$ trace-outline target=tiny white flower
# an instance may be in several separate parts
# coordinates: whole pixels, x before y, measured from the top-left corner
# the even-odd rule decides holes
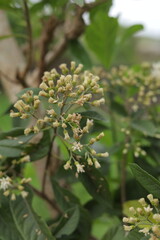
[[[0,179],[0,189],[1,189],[5,191],[6,191],[11,184],[10,181],[11,183],[11,179],[8,177],[4,178],[6,177],[4,177]]]
[[[129,221],[129,219],[125,217],[123,217],[123,221],[124,223],[128,223]]]
[[[124,230],[129,232],[130,231],[133,229],[133,226],[130,226],[124,225]]]
[[[71,162],[69,161],[68,160],[64,166],[64,168],[65,170],[72,169]]]
[[[147,213],[153,212],[151,211],[154,209],[149,206],[151,205],[146,206],[148,207],[144,207],[144,211]]]
[[[144,228],[138,231],[141,232],[145,234],[145,237],[149,232],[149,228]]]
[[[160,222],[160,214],[154,214],[153,217],[154,220],[158,222]]]
[[[82,143],[81,145],[80,142],[74,142],[72,148],[73,152],[74,151],[78,150],[80,153],[83,147]]]
[[[96,160],[97,161],[94,161],[95,168],[100,168],[101,167],[100,163]]]
[[[75,164],[77,169],[77,173],[80,173],[85,172],[84,167],[86,166],[79,164],[76,160]]]
[[[24,191],[22,191],[21,194],[22,197],[25,198],[28,196],[28,192]]]

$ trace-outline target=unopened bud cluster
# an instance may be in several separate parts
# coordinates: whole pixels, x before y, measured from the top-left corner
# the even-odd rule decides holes
[[[87,118],[85,126],[81,125],[82,116],[80,112],[76,112],[79,107],[83,107],[86,104],[97,107],[104,103],[105,101],[103,97],[103,88],[100,87],[99,82],[100,78],[87,71],[82,73],[83,64],[76,66],[75,62],[72,61],[69,69],[66,64],[60,64],[60,73],[55,69],[53,69],[49,72],[45,72],[40,85],[40,89],[38,96],[34,96],[33,91],[28,91],[27,93],[23,94],[21,98],[14,106],[17,110],[17,112],[11,111],[11,117],[16,117],[18,116],[23,119],[27,118],[30,116],[34,117],[36,121],[35,125],[25,129],[25,134],[27,135],[32,132],[37,133],[46,128],[53,128],[58,136],[57,128],[61,128],[63,132],[63,141],[65,141],[72,155],[70,160],[64,165],[65,169],[72,168],[72,159],[78,173],[84,171],[84,163],[80,164],[80,156],[77,157],[77,152],[86,151],[88,152],[87,159],[85,164],[94,165],[98,168],[100,165],[96,157],[104,157],[108,156],[108,153],[96,154],[98,153],[92,153],[91,145],[100,140],[104,134],[102,133],[95,138],[91,138],[88,144],[84,145],[81,143],[81,139],[85,134],[89,133],[90,128],[93,126],[93,120]],[[47,101],[47,105],[43,117],[38,117],[38,108],[40,104],[45,98]],[[98,96],[102,95],[102,97]]]
[[[159,201],[157,198],[153,198],[153,195],[151,194],[150,193],[147,197],[150,203],[150,204],[147,203],[144,198],[139,199],[140,207],[136,208],[132,207],[129,208],[130,214],[131,212],[132,217],[125,217],[123,218],[124,226],[124,230],[126,231],[130,231],[135,228],[138,228],[140,232],[149,237],[149,238],[146,239],[153,240],[159,240],[160,238],[160,208]]]
[[[139,142],[137,143],[133,142],[135,143],[131,143],[127,142],[129,143],[125,143],[124,148],[122,152],[124,155],[127,154],[131,149],[133,152],[133,154],[135,158],[141,157],[141,156],[143,157],[147,155],[146,151],[145,150],[144,151]]]
[[[106,93],[110,93],[114,94],[124,100],[124,106],[128,113],[135,113],[145,108],[145,110],[150,109],[150,107],[159,103],[160,93],[160,62],[152,64],[147,63],[143,63],[139,67],[139,69],[135,69],[134,67],[128,67],[123,65],[118,67],[113,67],[110,72],[106,72],[101,69],[95,69],[95,71],[100,77],[104,79],[104,86]]]
[[[12,161],[4,161],[4,164],[1,164],[0,169],[0,190],[4,191],[3,192],[3,195],[7,197],[10,196],[11,200],[15,200],[16,199],[16,195],[22,195],[20,196],[25,197],[29,194],[28,193],[25,189],[25,184],[30,182],[31,180],[31,178],[21,178],[16,176],[12,177],[15,173],[16,171],[17,165],[21,165],[30,162],[30,157],[29,155],[25,155],[18,158],[12,159]],[[5,157],[1,155],[1,159],[5,159]]]
[[[24,198],[28,196],[28,192],[25,189],[25,184],[29,183],[31,180],[31,178],[27,178],[17,179],[14,180],[6,175],[3,174],[5,173],[0,172],[0,190],[4,191],[3,192],[3,195],[7,197],[10,196],[11,201],[12,200],[16,200],[16,195],[20,195]]]

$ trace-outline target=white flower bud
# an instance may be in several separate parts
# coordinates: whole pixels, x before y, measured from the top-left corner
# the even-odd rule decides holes
[[[124,225],[124,230],[127,231],[131,231],[133,228],[133,226],[130,226]]]
[[[39,87],[44,90],[46,91],[48,88],[47,84],[43,82],[42,82]]]
[[[44,91],[40,91],[39,94],[39,96],[46,97],[49,95]]]
[[[109,157],[109,153],[107,152],[103,153],[100,153],[100,157]]]
[[[10,112],[10,117],[19,117],[20,115],[20,113],[18,112],[14,112],[12,109]]]
[[[60,123],[56,120],[57,121],[53,122],[52,126],[53,124],[53,127],[59,127],[60,125]]]
[[[27,135],[33,130],[31,128],[27,128],[24,130],[24,134]]]
[[[96,160],[98,159],[93,159],[94,161],[95,168],[100,168],[101,167],[100,163]]]
[[[91,166],[93,165],[92,159],[89,157],[88,156],[87,161],[88,165]]]

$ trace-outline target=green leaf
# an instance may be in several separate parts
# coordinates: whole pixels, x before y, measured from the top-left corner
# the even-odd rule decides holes
[[[80,41],[76,40],[73,40],[68,43],[70,43],[69,46],[70,51],[72,56],[73,56],[73,60],[74,60],[78,63],[82,63],[86,69],[91,68],[92,66],[92,62],[86,50],[83,45],[82,45]]]
[[[3,132],[0,133],[0,139],[2,139],[7,138],[20,136],[24,134],[24,128],[16,127],[17,128],[13,128],[13,129],[9,131]]]
[[[109,189],[108,182],[98,170],[94,168],[89,168],[88,170],[87,168],[85,174],[81,174],[79,177],[82,183],[88,192],[93,198],[94,199],[101,204],[103,204],[105,205],[107,209],[111,210],[112,209],[111,200],[111,195]]]
[[[64,217],[63,217],[58,225],[54,231],[55,236],[58,238],[60,238],[60,237],[72,234],[76,229],[78,225],[80,217],[80,212],[78,206],[73,207],[75,208],[69,209],[69,210],[65,212]]]
[[[149,238],[143,238],[144,234],[138,232],[138,230],[136,229],[133,230],[128,233],[126,237],[125,234],[125,233],[122,226],[121,225],[117,225],[115,226],[114,226],[110,228],[102,239],[103,240],[146,240]]]
[[[84,4],[84,0],[72,0],[72,2],[80,6],[81,8]]]
[[[111,227],[107,232],[102,239],[103,240],[125,240],[124,231],[122,226],[118,225]]]
[[[37,144],[32,144],[31,149],[28,149],[28,152],[30,156],[31,161],[34,161],[39,160],[47,155],[49,150],[51,141],[50,134],[49,130],[47,130],[43,132],[43,136]]]
[[[13,9],[11,8],[12,0],[6,0],[8,1],[5,0],[1,0],[0,3],[0,9],[9,10]]]
[[[144,26],[141,24],[136,24],[131,26],[127,28],[126,28],[122,36],[120,41],[121,43],[119,44],[122,44],[127,40],[130,38],[136,33],[144,29]]]
[[[91,225],[92,221],[89,213],[85,208],[81,207],[80,208],[80,219],[76,233],[77,233],[76,235],[78,236],[77,240],[88,240],[90,236],[91,232]]]
[[[105,120],[106,122],[106,120],[105,116],[104,116],[98,112],[96,111],[87,111],[83,112],[77,112],[80,113],[83,118],[87,118],[95,120],[99,120],[97,121],[101,120]]]
[[[51,234],[46,224],[36,215],[31,206],[31,204],[29,200],[25,198],[25,199],[19,196],[15,201],[11,201],[10,199],[5,197],[1,194],[1,198],[0,203],[1,203],[0,210],[0,239],[3,240],[55,240],[55,239]]]
[[[139,230],[138,232],[139,229],[135,229],[131,231],[130,231],[126,238],[124,239],[127,240],[147,240],[148,238],[149,237],[144,237],[144,234],[143,233],[139,233]]]
[[[121,104],[115,101],[112,101],[111,104],[111,109],[112,109],[118,113],[119,115],[124,116],[126,117],[127,115],[127,113],[125,109],[124,105]]]
[[[22,146],[30,140],[34,135],[35,134],[30,134],[26,136],[25,135],[19,136],[16,138],[10,139],[6,139],[0,140],[0,146],[3,147],[3,146],[6,147],[12,147],[10,148],[15,147],[20,147]]]
[[[30,134],[27,136],[24,135],[24,128],[15,128],[10,131],[6,132],[2,132],[0,135],[0,151],[1,155],[5,156],[6,157],[17,157],[21,156],[22,151],[24,151],[24,146],[34,135],[35,134]]]
[[[103,65],[107,68],[109,68],[112,62],[116,42],[116,38],[119,25],[118,24],[117,18],[110,17],[103,11],[98,11],[95,15],[91,24],[87,27],[85,35],[85,38],[89,47],[94,53]]]
[[[153,122],[146,120],[139,120],[141,121],[133,122],[131,123],[131,127],[134,129],[139,131],[145,135],[150,136],[154,136],[156,134],[157,130],[157,129],[153,123]]]
[[[0,146],[0,152],[2,156],[7,157],[20,157],[21,155],[22,149],[17,148],[13,147],[10,147]]]
[[[151,194],[153,194],[154,197],[160,198],[160,182],[155,178],[151,175],[136,164],[135,163],[131,163],[133,164],[130,164],[131,169],[134,175],[134,176],[139,183]]]
[[[66,210],[78,204],[80,204],[79,199],[72,193],[66,189],[59,186],[59,185],[53,178],[52,182],[53,190],[54,190],[55,198],[57,202],[61,209],[65,211]]]
[[[95,219],[99,217],[103,214],[104,214],[105,210],[106,210],[106,206],[104,204],[100,204],[95,200],[93,199],[89,201],[85,204],[85,210],[86,208],[89,212],[93,220],[94,219]]]
[[[38,95],[40,90],[42,89],[39,88],[26,88],[20,91],[20,92],[16,94],[18,98],[19,96],[19,99],[22,95],[28,91],[32,90],[34,95]]]

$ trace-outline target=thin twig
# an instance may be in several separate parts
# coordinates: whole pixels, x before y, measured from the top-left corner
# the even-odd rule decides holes
[[[45,166],[44,173],[42,181],[42,192],[44,193],[45,192],[45,188],[47,175],[48,170],[50,163],[51,156],[52,152],[53,143],[56,136],[56,132],[55,131],[52,139],[51,142],[49,149],[49,151],[47,157]]]
[[[57,205],[54,199],[50,199],[45,193],[40,191],[34,187],[30,184],[27,185],[38,195],[38,196],[42,198],[47,202],[49,203],[51,207],[55,209],[59,214],[62,214],[62,211],[61,210]]]

